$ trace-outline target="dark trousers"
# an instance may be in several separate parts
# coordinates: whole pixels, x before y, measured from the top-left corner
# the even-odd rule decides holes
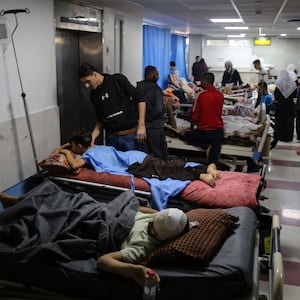
[[[204,130],[194,129],[194,130],[186,132],[182,138],[185,142],[207,149],[210,145],[211,147],[210,151],[209,149],[208,163],[213,163],[217,164],[219,160],[221,149],[221,147],[223,143],[224,133],[223,129],[212,130],[208,131]]]
[[[169,159],[168,158],[168,151],[166,139],[164,129],[162,128],[147,128],[146,131],[147,137],[145,141],[141,142],[138,143],[138,148],[139,150],[152,155],[155,157],[165,160]]]

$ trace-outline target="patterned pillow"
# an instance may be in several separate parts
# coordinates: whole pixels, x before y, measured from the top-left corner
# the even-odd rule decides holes
[[[232,230],[234,223],[238,221],[238,217],[232,215],[221,209],[194,209],[187,212],[188,217],[190,221],[199,221],[199,226],[193,228],[185,234],[163,245],[154,251],[150,256],[147,265],[152,266],[157,266],[157,265],[174,263],[177,265],[180,263],[207,262],[215,255],[221,245]]]
[[[39,163],[39,166],[43,169],[47,171],[51,175],[61,174],[68,173],[78,174],[80,171],[80,169],[76,170],[73,170],[69,164],[64,154],[60,153],[51,155],[46,159]],[[73,154],[74,159],[75,158],[79,158],[80,156],[81,155]]]

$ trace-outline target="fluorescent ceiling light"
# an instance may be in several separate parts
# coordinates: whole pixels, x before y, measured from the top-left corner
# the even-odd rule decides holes
[[[226,19],[222,18],[224,19],[210,19],[211,22],[216,23],[242,23],[243,21],[242,19],[236,18]]]
[[[231,27],[233,26],[225,26],[224,29],[229,30],[248,30],[248,27],[246,26],[239,26],[233,27],[235,26]]]
[[[300,30],[300,27],[298,27],[297,30]]]
[[[227,35],[227,37],[234,38],[241,38],[246,36],[246,34],[244,33],[237,35]]]
[[[281,33],[280,36],[287,36],[287,34],[285,33]]]

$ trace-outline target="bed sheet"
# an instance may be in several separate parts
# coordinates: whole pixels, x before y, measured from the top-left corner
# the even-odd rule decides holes
[[[227,238],[217,253],[207,265],[196,263],[192,265],[179,267],[173,266],[162,266],[154,269],[161,276],[161,291],[157,298],[158,300],[171,299],[194,299],[197,295],[201,295],[201,299],[206,300],[232,299],[236,297],[240,299],[251,291],[253,280],[253,267],[256,262],[253,255],[255,246],[257,216],[252,210],[246,207],[236,207],[226,210],[231,214],[240,217],[233,233]],[[35,261],[27,263],[13,263],[3,260],[0,270],[0,278],[23,283],[30,286],[34,286],[86,299],[113,299],[128,298],[133,300],[142,298],[142,290],[129,279],[100,272],[96,269],[94,258],[84,260],[75,260],[71,262],[57,264],[45,261],[41,262]]]
[[[254,208],[258,205],[257,195],[261,180],[259,175],[227,171],[220,171],[221,179],[217,181],[215,189],[198,180],[190,182],[177,196],[182,200],[200,207],[212,207],[227,208],[239,206],[244,206]],[[131,187],[131,178],[127,176],[111,174],[104,172],[98,173],[90,169],[83,168],[78,175],[70,174],[59,174],[60,180],[64,178],[87,182],[110,185],[130,189]],[[144,179],[138,178],[134,178],[135,190],[150,192],[150,186]],[[167,205],[168,199],[161,199],[165,207]]]

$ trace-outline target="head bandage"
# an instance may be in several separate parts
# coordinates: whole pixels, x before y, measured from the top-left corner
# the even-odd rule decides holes
[[[188,221],[187,216],[184,212],[176,208],[168,208],[170,209],[165,209],[155,214],[153,221],[153,226],[156,233],[156,238],[160,240],[165,240],[173,238],[177,236],[182,233],[187,224]]]

